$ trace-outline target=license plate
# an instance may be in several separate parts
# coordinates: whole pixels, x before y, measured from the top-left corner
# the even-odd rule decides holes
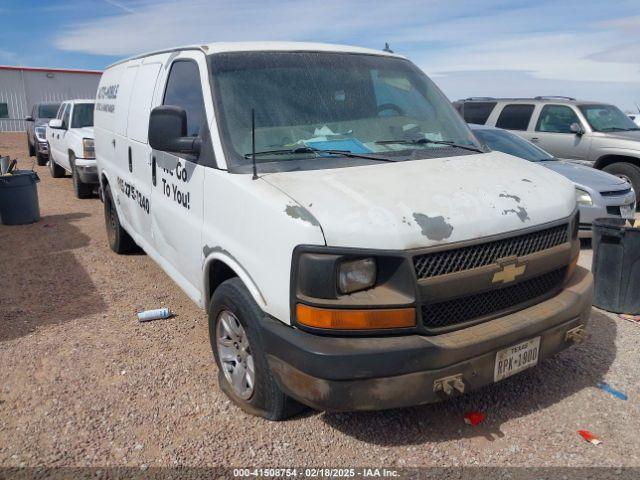
[[[626,218],[633,218],[635,213],[632,208],[631,205],[625,205],[620,207],[621,217]]]
[[[528,368],[535,366],[538,362],[540,342],[540,336],[502,350],[498,351],[496,356],[494,372],[494,381],[497,382],[511,376]]]

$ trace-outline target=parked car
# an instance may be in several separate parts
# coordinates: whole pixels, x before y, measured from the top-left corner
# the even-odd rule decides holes
[[[255,42],[214,44],[164,50],[118,62],[104,71],[98,88],[95,113],[95,143],[109,246],[120,254],[141,246],[209,316],[209,336],[223,391],[246,411],[272,419],[287,418],[304,404],[323,410],[368,410],[436,402],[505,379],[582,340],[592,305],[592,276],[576,264],[580,250],[575,186],[563,177],[524,160],[484,149],[433,82],[409,60],[388,52],[324,44]]]
[[[38,103],[32,106],[31,114],[25,118],[26,124],[27,143],[29,156],[36,156],[37,165],[46,165],[49,155],[48,147],[46,139],[46,126],[50,119],[55,117],[60,105],[59,103]]]
[[[599,102],[581,101],[568,97],[542,97],[515,99],[501,99],[486,97],[461,100],[453,103],[468,123],[483,124],[509,130],[536,144],[559,159],[585,164],[618,176],[632,184],[635,191],[640,192],[640,128],[615,106]]]
[[[471,129],[477,138],[492,150],[498,151],[531,161],[565,176],[576,185],[576,198],[580,211],[580,237],[590,238],[592,233],[592,223],[594,219],[607,217],[620,218],[634,218],[636,206],[636,195],[631,186],[627,181],[611,174],[573,163],[559,160],[527,140],[506,130],[485,126],[470,124]]]
[[[46,136],[49,145],[50,155],[49,165],[51,176],[57,178],[64,176],[66,170],[72,175],[75,194],[79,198],[86,198],[92,196],[95,189],[98,185],[98,180],[95,157],[93,121],[94,117],[94,100],[70,100],[62,103],[56,116],[48,124]]]

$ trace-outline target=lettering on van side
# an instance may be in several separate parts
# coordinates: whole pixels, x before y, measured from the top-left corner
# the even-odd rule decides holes
[[[188,173],[184,165],[178,160],[175,170],[169,170],[161,167],[162,171],[171,178],[162,177],[162,192],[170,199],[171,199],[188,210],[190,210],[190,192],[186,192],[183,190],[187,183],[188,179]],[[179,183],[174,183],[173,178],[175,178]],[[179,188],[183,185],[183,189]]]
[[[142,210],[149,214],[150,208],[150,203],[148,198],[138,189],[133,184],[128,182],[124,180],[120,177],[117,177],[117,183],[119,188],[121,192],[129,198],[133,200]]]
[[[98,89],[97,95],[97,99],[115,100],[117,97],[119,87],[119,83],[114,85],[110,85],[102,86]],[[96,102],[95,106],[95,110],[109,113],[113,113],[115,109],[115,103]]]

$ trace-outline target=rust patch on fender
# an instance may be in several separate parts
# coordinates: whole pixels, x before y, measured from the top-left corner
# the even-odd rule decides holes
[[[453,226],[446,222],[445,218],[442,216],[430,217],[420,213],[414,213],[413,217],[417,224],[421,227],[422,235],[426,236],[429,239],[439,241],[449,238],[454,230]]]
[[[524,178],[520,181],[528,183],[532,183],[532,181],[526,178]]]
[[[301,220],[314,226],[321,226],[317,220],[308,210],[301,206],[295,205],[287,205],[285,209],[285,213],[289,216],[293,218]]]

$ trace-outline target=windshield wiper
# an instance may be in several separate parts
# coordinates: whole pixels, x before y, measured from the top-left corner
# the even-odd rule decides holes
[[[279,149],[255,152],[255,156],[284,155],[291,155],[308,153],[312,153],[317,155],[322,153],[347,157],[352,158],[361,158],[371,160],[387,162],[395,162],[397,161],[388,158],[355,153],[349,150],[319,149],[307,146],[299,146],[289,149]],[[251,159],[254,153],[245,153],[243,158]]]
[[[411,145],[426,144],[437,144],[446,145],[452,147],[480,153],[485,153],[484,151],[478,148],[474,147],[461,145],[456,143],[452,141],[437,140],[433,140],[426,138],[420,138],[416,139],[402,139],[382,140],[374,142],[377,144],[407,144]]]

